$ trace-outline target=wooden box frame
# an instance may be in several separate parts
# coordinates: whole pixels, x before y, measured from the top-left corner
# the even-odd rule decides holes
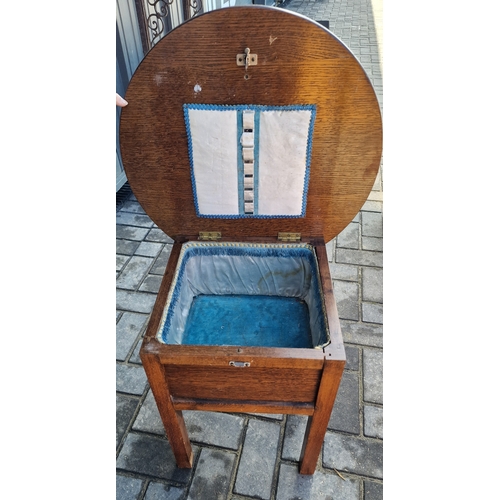
[[[136,197],[148,215],[174,242],[168,263],[140,352],[141,359],[178,466],[184,468],[192,467],[193,453],[182,414],[182,410],[264,413],[300,414],[309,416],[300,461],[300,474],[313,474],[315,469],[345,364],[345,353],[325,245],[349,224],[367,199],[379,168],[382,148],[382,131],[380,109],[370,81],[356,58],[333,34],[314,21],[282,9],[254,6],[216,10],[194,18],[172,31],[149,52],[134,75],[126,94],[129,105],[122,110],[120,129],[122,156],[127,177]],[[221,241],[275,243],[279,232],[299,233],[302,241],[312,244],[317,260],[331,343],[319,349],[175,345],[160,343],[157,334],[183,243],[196,240],[201,232],[221,232]],[[253,105],[284,106],[298,104],[315,104],[317,108],[314,131],[306,214],[300,217],[255,219],[204,218],[197,215],[192,191],[183,104],[193,101],[216,105]],[[246,68],[236,64],[236,56],[246,49],[258,55],[258,64]]]
[[[310,240],[318,260],[320,277],[329,327],[331,343],[322,349],[275,348],[232,346],[195,346],[162,344],[156,337],[182,246],[180,242],[174,243],[167,267],[140,352],[141,359],[179,468],[188,468],[192,466],[193,454],[181,410],[262,413],[297,414],[309,416],[300,459],[300,474],[313,474],[315,469],[345,364],[345,354],[324,241]],[[230,365],[231,361],[250,364],[246,367]]]

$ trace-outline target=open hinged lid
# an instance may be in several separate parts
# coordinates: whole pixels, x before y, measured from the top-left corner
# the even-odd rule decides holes
[[[223,237],[276,237],[279,232],[294,232],[309,237],[322,237],[328,242],[347,226],[365,202],[373,185],[380,164],[382,144],[382,130],[380,110],[372,85],[356,58],[333,34],[314,21],[282,9],[257,6],[220,9],[196,17],[170,32],[146,56],[134,74],[126,94],[129,105],[122,110],[120,128],[121,155],[128,181],[144,210],[162,230],[175,240],[209,231],[220,231]]]

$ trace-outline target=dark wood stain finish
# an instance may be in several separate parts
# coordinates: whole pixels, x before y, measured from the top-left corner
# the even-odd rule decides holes
[[[139,202],[156,224],[175,240],[189,234],[196,235],[201,231],[221,231],[224,237],[275,236],[279,232],[299,232],[305,236],[321,236],[328,242],[347,226],[367,199],[374,182],[380,163],[382,143],[381,116],[376,96],[365,72],[347,48],[327,30],[310,20],[283,10],[253,6],[217,10],[197,17],[173,30],[149,52],[135,73],[126,92],[127,105],[121,113],[120,136],[122,158],[127,177]],[[192,192],[186,131],[182,106],[186,103],[229,105],[250,104],[275,105],[317,104],[314,132],[306,214],[305,218],[263,219],[209,219],[196,217]],[[245,69],[236,65],[236,55],[247,47],[258,56],[258,65],[248,67],[249,80],[244,78]],[[197,84],[203,90],[194,92]]]
[[[135,73],[125,96],[129,104],[121,113],[120,137],[124,167],[130,184],[138,200],[152,220],[175,241],[141,349],[140,355],[179,468],[192,467],[192,452],[181,410],[191,410],[301,414],[309,416],[300,465],[300,474],[314,473],[345,363],[345,353],[329,268],[325,244],[345,228],[366,201],[379,167],[382,147],[382,131],[380,111],[373,89],[364,71],[349,50],[330,32],[310,20],[281,9],[253,6],[217,10],[195,18],[172,31],[149,52]],[[290,349],[255,347],[166,345],[159,342],[156,337],[183,242],[197,239],[199,231],[221,231],[224,241],[276,242],[277,232],[298,232],[315,247],[332,344],[322,349]],[[285,105],[316,104],[317,112],[314,130],[307,209],[305,218],[235,219],[210,219],[197,217],[194,208],[183,108],[183,103]],[[236,65],[236,54],[243,53],[247,46],[258,56],[258,65],[248,68],[248,79],[244,79],[245,69]],[[230,361],[251,363],[246,367],[231,367]],[[202,90],[195,93],[194,86],[199,85]]]

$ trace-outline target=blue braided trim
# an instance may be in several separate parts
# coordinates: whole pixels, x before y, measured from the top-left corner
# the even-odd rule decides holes
[[[283,219],[300,218],[304,217],[305,213],[297,215],[258,215],[246,214],[238,215],[234,214],[220,215],[216,215],[208,214],[210,215],[200,214],[197,210],[197,216],[201,218],[218,219],[222,218],[225,219],[239,219],[250,218],[254,219],[258,218],[263,219],[277,219],[275,218]]]
[[[207,110],[219,111],[238,110],[247,110],[270,111],[286,111],[309,110],[311,111],[316,109],[316,105],[307,104],[305,105],[286,105],[282,106],[264,105],[220,105],[204,104],[190,103],[182,105],[184,109]]]
[[[312,152],[312,141],[314,126],[316,115],[316,106],[310,106],[311,114],[311,119],[310,119],[308,136],[306,158],[306,169],[305,174],[303,196],[301,217],[304,217],[306,213],[307,196],[309,184],[310,172],[310,167]]]
[[[187,132],[188,146],[188,150],[190,165],[190,170],[194,202],[196,214],[200,216],[199,212],[198,199],[197,195],[195,179],[194,170],[194,162],[193,157],[192,142],[191,129],[189,117],[189,106],[184,104],[183,108],[186,127]]]

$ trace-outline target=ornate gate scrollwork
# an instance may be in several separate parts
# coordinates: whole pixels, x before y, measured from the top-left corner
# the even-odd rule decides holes
[[[147,19],[147,26],[150,31],[151,43],[152,47],[161,37],[165,30],[166,24],[166,19],[168,15],[169,7],[174,1],[174,0],[167,1],[163,0],[159,0],[155,1],[147,0],[148,4],[154,8],[154,12],[150,14]]]
[[[145,54],[164,36],[174,28],[183,22],[203,12],[203,5],[202,0],[135,0],[141,34],[141,39]]]

